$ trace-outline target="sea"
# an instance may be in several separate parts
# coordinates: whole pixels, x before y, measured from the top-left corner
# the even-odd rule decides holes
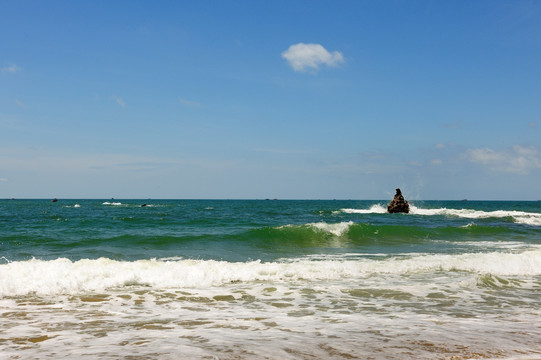
[[[541,201],[412,201],[409,214],[387,214],[387,200],[132,200],[1,199],[0,208],[0,359],[392,359],[541,359]]]

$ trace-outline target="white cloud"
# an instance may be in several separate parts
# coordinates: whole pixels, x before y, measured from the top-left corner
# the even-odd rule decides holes
[[[6,178],[0,178],[0,182],[8,182],[8,179]]]
[[[15,99],[15,103],[20,107],[23,108],[27,106],[23,103],[23,102],[18,99]]]
[[[111,98],[117,102],[120,106],[125,107],[126,104],[125,103],[122,99],[115,95],[112,95]]]
[[[510,148],[497,151],[487,148],[475,149],[471,149],[466,152],[470,162],[475,163],[479,163],[486,166],[491,170],[505,172],[520,174],[527,174],[532,170],[537,169],[541,169],[541,155],[537,149],[533,147],[524,147],[517,145]]]
[[[443,161],[440,159],[432,159],[431,162],[432,165],[434,165],[438,166],[443,164]]]
[[[296,71],[304,72],[310,69],[317,71],[321,65],[332,66],[336,66],[344,62],[343,56],[341,52],[335,51],[331,53],[325,49],[321,44],[311,44],[299,43],[290,46],[286,51],[282,52],[281,56],[288,61],[289,65]]]
[[[198,107],[202,105],[200,103],[195,101],[189,100],[183,98],[179,98],[180,102],[184,105],[188,107]]]
[[[12,64],[12,65],[5,67],[1,68],[0,71],[3,73],[13,73],[17,72],[21,70],[21,68],[16,65]]]

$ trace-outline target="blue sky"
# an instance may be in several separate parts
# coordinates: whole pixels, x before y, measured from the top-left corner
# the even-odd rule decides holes
[[[0,198],[213,198],[390,199],[398,186],[409,199],[541,199],[541,2],[535,1],[14,1],[0,0]]]

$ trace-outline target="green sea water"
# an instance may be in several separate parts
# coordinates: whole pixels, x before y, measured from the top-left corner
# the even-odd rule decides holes
[[[364,253],[384,253],[390,256],[400,253],[414,252],[453,253],[477,250],[482,244],[489,251],[492,243],[515,241],[527,244],[540,244],[541,202],[447,202],[425,201],[416,203],[411,214],[386,214],[384,201],[359,201],[169,200],[63,200],[54,203],[47,200],[6,200],[0,203],[0,251],[4,260],[16,261],[34,258],[47,260],[64,257],[74,260],[105,257],[117,260],[132,260],[171,257],[241,261],[256,259],[266,261],[318,254]]]
[[[49,200],[0,200],[0,353],[10,358],[66,357],[89,358],[302,359],[309,358],[366,359],[465,359],[470,358],[541,359],[541,206],[541,202],[507,201],[413,201],[410,214],[387,214],[387,201],[201,200],[60,200],[54,203]]]

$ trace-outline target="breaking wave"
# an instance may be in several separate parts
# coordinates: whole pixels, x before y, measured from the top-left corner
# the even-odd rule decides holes
[[[534,226],[541,226],[541,213],[537,213],[520,211],[501,210],[487,211],[468,209],[452,209],[444,208],[430,209],[420,208],[410,203],[410,214],[414,215],[429,216],[445,216],[472,219],[505,218],[510,218],[516,223]],[[380,204],[376,204],[367,209],[342,209],[341,212],[352,214],[381,214],[386,213],[386,208]]]
[[[541,250],[536,249],[518,253],[471,253],[455,255],[434,255],[422,254],[378,260],[370,259],[336,259],[315,261],[307,258],[292,259],[281,262],[263,262],[259,261],[241,262],[231,262],[212,260],[178,260],[170,261],[157,259],[132,261],[119,261],[103,258],[92,260],[86,259],[74,261],[64,258],[46,261],[34,259],[26,261],[18,261],[0,265],[0,296],[67,294],[89,291],[102,291],[136,285],[162,289],[173,288],[203,288],[226,285],[231,283],[266,282],[315,281],[350,279],[360,279],[376,275],[406,275],[418,273],[431,273],[441,271],[459,271],[498,276],[541,276]]]

